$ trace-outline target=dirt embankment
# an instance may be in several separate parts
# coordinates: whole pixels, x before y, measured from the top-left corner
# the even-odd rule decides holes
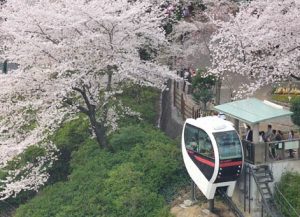
[[[215,209],[214,213],[209,212],[207,202],[204,196],[198,191],[196,193],[197,202],[193,202],[193,205],[190,205],[191,191],[190,189],[186,189],[179,193],[181,194],[174,201],[172,205],[171,212],[174,216],[179,217],[235,217],[235,216],[224,203],[218,199],[215,199]]]

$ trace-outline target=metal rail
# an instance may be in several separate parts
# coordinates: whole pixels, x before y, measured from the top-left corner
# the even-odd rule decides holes
[[[253,177],[261,196],[262,200],[262,204],[268,215],[272,217],[283,217],[282,213],[280,211],[276,205],[274,201],[274,198],[268,184],[269,183],[274,181],[273,175],[271,171],[267,165],[262,165],[260,166],[255,168],[249,167],[250,169],[250,173]]]
[[[234,216],[240,217],[244,217],[243,213],[240,211],[236,205],[232,200],[226,193],[226,192],[221,189],[218,189],[217,191],[220,196],[221,196],[223,200],[234,214],[236,215]]]

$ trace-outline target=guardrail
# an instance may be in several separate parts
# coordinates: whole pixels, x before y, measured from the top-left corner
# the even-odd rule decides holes
[[[193,101],[190,96],[191,90],[191,85],[187,82],[186,81],[178,82],[174,80],[173,86],[174,90],[173,91],[174,95],[173,97],[174,101],[174,105],[181,113],[184,119],[189,118],[197,118],[201,116],[202,114],[200,106]]]
[[[206,116],[207,114],[205,113],[209,113],[213,112],[209,110],[205,112],[201,109],[200,105],[195,102],[192,98],[192,88],[190,83],[185,81],[175,81],[174,79],[173,84],[173,105],[179,110],[182,115],[184,119],[189,118],[193,118],[195,119],[202,116]]]
[[[267,142],[257,143],[256,144],[242,139],[242,143],[244,152],[245,161],[252,164],[259,164],[276,161],[291,159],[300,159],[300,138],[296,138],[298,139]]]

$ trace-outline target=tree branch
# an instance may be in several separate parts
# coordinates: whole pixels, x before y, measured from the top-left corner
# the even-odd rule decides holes
[[[84,100],[86,105],[87,105],[87,108],[88,112],[93,112],[95,109],[96,108],[95,105],[91,104],[89,99],[86,93],[85,86],[83,86],[83,89],[81,89],[78,87],[72,87],[72,89],[80,93],[82,96]]]
[[[293,74],[290,75],[290,76],[295,79],[298,80],[300,80],[300,77]]]
[[[88,109],[82,106],[78,105],[76,105],[76,108],[81,112],[87,115],[89,114],[89,113]],[[73,103],[72,99],[65,97],[63,98],[63,102],[64,102],[71,106],[74,106],[74,101]]]
[[[42,52],[49,56],[51,58],[58,62],[61,62],[58,60],[48,52],[44,50],[42,50]]]
[[[300,46],[297,46],[287,51],[287,53],[291,52],[299,48],[300,48]]]

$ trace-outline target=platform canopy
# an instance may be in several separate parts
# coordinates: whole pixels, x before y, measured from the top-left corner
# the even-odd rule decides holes
[[[255,98],[250,98],[246,99],[240,100],[219,105],[214,107],[213,109],[226,115],[247,123],[254,124],[268,120],[284,116],[289,116],[293,114],[291,111],[285,109],[281,106],[268,101],[262,101]]]

